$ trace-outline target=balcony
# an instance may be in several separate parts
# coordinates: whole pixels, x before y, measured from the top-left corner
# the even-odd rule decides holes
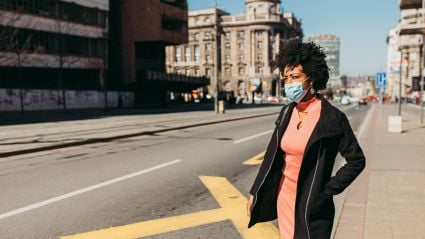
[[[400,36],[401,35],[407,35],[424,34],[425,32],[425,20],[424,16],[425,12],[422,8],[418,9],[406,9],[401,11],[401,20],[399,25],[398,23],[398,28]]]
[[[422,0],[399,0],[399,7],[401,10],[408,9],[417,8],[421,8],[422,6]]]

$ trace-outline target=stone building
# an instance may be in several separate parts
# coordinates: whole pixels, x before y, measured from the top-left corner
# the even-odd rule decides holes
[[[425,18],[421,0],[399,0],[400,16],[400,20],[396,27],[389,32],[387,39],[388,48],[387,59],[387,77],[389,81],[386,93],[398,97],[409,97],[419,99],[420,95],[419,87],[415,87],[412,83],[414,78],[418,78],[423,77],[424,60],[423,47],[423,35],[425,32]]]
[[[206,88],[198,90],[214,95],[216,79],[215,71],[218,71],[218,86],[221,97],[233,96],[239,100],[250,102],[254,99],[263,100],[270,96],[277,96],[281,94],[281,85],[279,81],[279,71],[271,69],[270,64],[278,50],[280,41],[292,38],[302,38],[301,21],[295,17],[293,13],[281,13],[280,0],[246,0],[246,14],[232,15],[222,9],[214,8],[189,11],[188,25],[189,29],[189,43],[173,46],[167,46],[166,51],[166,66],[167,72],[185,75],[211,77],[211,84]],[[216,41],[218,46],[216,50]]]

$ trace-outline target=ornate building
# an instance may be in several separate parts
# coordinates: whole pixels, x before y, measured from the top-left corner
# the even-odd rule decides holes
[[[233,95],[241,99],[252,101],[255,94],[263,99],[272,96],[280,95],[281,84],[279,82],[279,71],[271,69],[270,64],[278,50],[280,41],[292,38],[302,38],[301,22],[291,13],[281,13],[280,0],[246,0],[246,14],[233,16],[223,10],[215,8],[189,11],[189,43],[175,46],[167,46],[166,51],[166,64],[167,72],[195,76],[206,76],[211,78],[213,83],[202,91],[208,91],[210,95],[214,94],[215,71],[218,71],[218,84],[219,92],[226,96]],[[218,49],[214,48],[217,40]]]

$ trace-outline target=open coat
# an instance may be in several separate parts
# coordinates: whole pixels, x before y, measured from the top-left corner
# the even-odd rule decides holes
[[[333,196],[342,192],[361,172],[365,166],[365,157],[345,114],[332,105],[319,94],[322,106],[319,120],[312,133],[306,147],[298,179],[295,207],[295,230],[294,239],[324,239],[330,238],[332,229],[335,211]],[[280,147],[280,142],[287,127],[296,103],[291,103],[283,107],[275,123],[275,129],[267,148],[261,167],[249,193],[254,196],[249,227],[259,222],[271,221],[277,218],[277,200],[279,185],[282,175],[282,171],[285,161],[285,154]],[[331,177],[338,151],[346,160],[346,164],[337,171],[335,175]]]

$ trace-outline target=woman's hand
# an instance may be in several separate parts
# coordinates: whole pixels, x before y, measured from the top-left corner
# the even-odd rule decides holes
[[[249,195],[249,198],[247,204],[247,216],[250,217],[252,208],[253,200],[253,196],[251,195]]]

